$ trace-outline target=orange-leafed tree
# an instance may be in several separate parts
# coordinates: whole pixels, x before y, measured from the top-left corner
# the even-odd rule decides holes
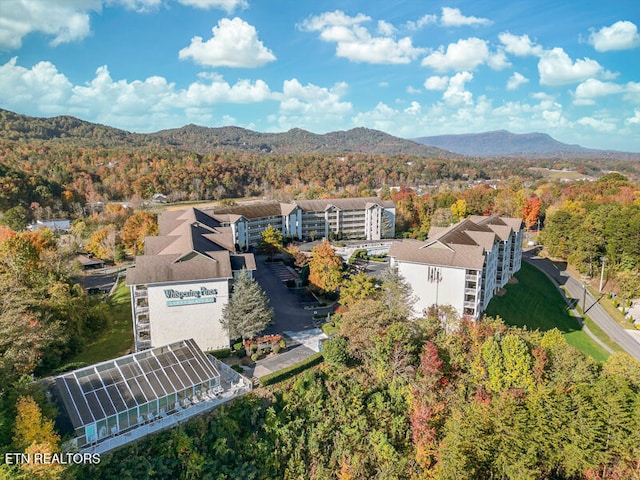
[[[147,236],[155,236],[158,232],[158,227],[155,215],[144,211],[137,211],[127,219],[121,231],[121,237],[125,248],[130,249],[136,254],[143,254],[144,246],[144,238]]]
[[[328,241],[324,240],[321,244],[313,248],[311,252],[312,256],[309,262],[310,273],[309,274],[309,281],[312,286],[319,291],[324,294],[336,291],[342,282],[342,259],[338,257]]]
[[[525,223],[527,228],[531,228],[533,226],[538,222],[542,208],[542,201],[538,196],[534,195],[527,198],[522,212],[523,219]]]

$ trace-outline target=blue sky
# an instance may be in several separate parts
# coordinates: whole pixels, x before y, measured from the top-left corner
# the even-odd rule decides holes
[[[640,6],[636,0],[530,1],[497,2],[490,0],[440,1],[161,0],[2,0],[0,4],[0,108],[34,116],[69,115],[135,132],[151,132],[192,123],[211,127],[235,125],[263,132],[283,132],[296,127],[319,133],[364,126],[405,138],[454,133],[472,133],[502,129],[518,133],[542,131],[563,142],[595,148],[640,152]]]

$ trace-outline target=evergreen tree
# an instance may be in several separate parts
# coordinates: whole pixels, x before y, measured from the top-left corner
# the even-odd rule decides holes
[[[269,305],[269,299],[255,280],[251,278],[247,270],[243,269],[234,282],[232,295],[227,304],[223,309],[222,325],[228,330],[230,338],[240,338],[245,339],[254,337],[268,326],[273,319],[273,310]]]
[[[412,288],[399,273],[397,267],[390,267],[384,271],[380,277],[382,281],[380,299],[388,308],[390,313],[395,320],[405,320],[412,315],[412,308],[418,299],[413,294]]]

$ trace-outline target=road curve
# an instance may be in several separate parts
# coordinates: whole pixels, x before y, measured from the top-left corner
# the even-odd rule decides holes
[[[565,270],[561,270],[551,261],[545,258],[536,256],[537,249],[534,249],[523,252],[523,260],[541,270],[554,280],[556,284],[565,288],[568,298],[575,300],[582,308],[584,299],[586,304],[585,313],[590,318],[616,343],[631,356],[640,361],[640,344],[619,325],[606,311],[598,302],[601,299],[596,299],[587,291],[586,296],[581,281],[573,277]]]

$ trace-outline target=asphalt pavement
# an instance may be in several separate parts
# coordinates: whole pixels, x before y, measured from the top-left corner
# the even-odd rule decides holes
[[[555,281],[557,285],[565,288],[567,297],[572,300],[583,309],[586,315],[590,318],[615,342],[630,355],[640,361],[640,344],[613,319],[599,303],[606,295],[595,298],[584,288],[582,282],[571,275],[562,264],[557,264],[548,259],[536,256],[538,249],[534,249],[523,252],[523,259],[545,273]]]

